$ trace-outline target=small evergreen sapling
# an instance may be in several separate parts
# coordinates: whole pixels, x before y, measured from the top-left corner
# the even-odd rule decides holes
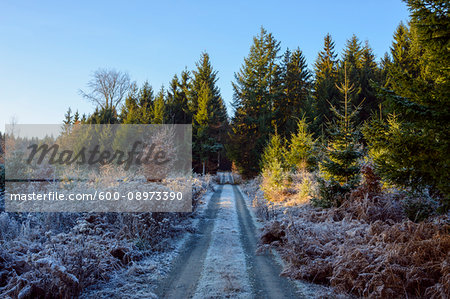
[[[346,66],[345,67],[344,82],[338,88],[344,96],[343,105],[343,111],[338,110],[335,106],[331,105],[333,111],[337,120],[330,125],[330,136],[324,159],[320,164],[320,170],[323,176],[319,181],[321,198],[315,202],[320,206],[340,205],[345,197],[351,189],[355,188],[360,183],[360,170],[359,159],[362,155],[358,142],[358,133],[354,128],[353,120],[358,112],[360,106],[352,109],[349,104],[349,96],[354,90],[347,77]]]
[[[315,146],[315,141],[312,134],[308,132],[308,126],[304,117],[298,121],[297,126],[297,132],[293,133],[286,154],[286,161],[289,166],[295,171],[305,170],[312,171],[316,168],[317,164],[317,154]]]
[[[261,187],[267,200],[276,200],[279,196],[287,178],[287,171],[286,173],[287,166],[284,158],[286,154],[286,151],[282,137],[276,132],[271,137],[269,142],[265,148],[262,156],[261,163],[262,172],[263,180]]]

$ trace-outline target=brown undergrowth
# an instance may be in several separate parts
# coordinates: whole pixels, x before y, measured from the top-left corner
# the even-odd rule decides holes
[[[400,198],[395,194],[383,193],[371,169],[363,169],[365,180],[364,184],[352,193],[347,201],[338,208],[324,209],[316,208],[309,204],[295,207],[279,208],[283,210],[267,221],[261,236],[261,250],[270,247],[276,247],[287,264],[282,274],[290,277],[332,286],[338,291],[371,298],[415,298],[419,297],[436,298],[450,298],[450,220],[448,216],[435,216],[419,223],[408,220],[404,214]]]
[[[92,285],[103,281],[107,281],[119,271],[156,252],[168,251],[172,249],[171,240],[190,230],[194,229],[190,220],[192,213],[33,213],[8,213],[0,211],[0,298],[76,298],[83,290]],[[198,202],[207,189],[212,188],[210,176],[194,179],[192,188],[194,212]]]

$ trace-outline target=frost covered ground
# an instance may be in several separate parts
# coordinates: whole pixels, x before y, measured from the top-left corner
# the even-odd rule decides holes
[[[307,201],[291,205],[292,200],[289,196],[295,199],[296,193],[287,196],[283,201],[275,202],[267,201],[260,187],[261,181],[257,179],[250,181],[243,187],[244,193],[248,194],[256,213],[264,228],[260,241],[260,252],[277,249],[285,264],[282,275],[302,281],[307,281],[332,287],[336,291],[348,296],[378,298],[450,298],[450,215],[435,216],[418,223],[408,220],[403,211],[400,194],[383,192],[376,181],[370,180],[371,175],[366,175],[364,182],[360,187],[353,191],[348,200],[339,207],[325,209],[314,207]]]
[[[108,282],[95,284],[82,293],[81,298],[111,297],[116,298],[261,298],[318,298],[333,294],[330,289],[304,282],[296,282],[280,276],[282,260],[272,254],[276,252],[256,254],[262,225],[258,224],[248,197],[242,195],[240,187],[228,184],[214,186],[215,192],[208,193],[203,199],[197,210],[195,217],[190,220],[191,232],[169,243],[171,250],[163,252],[157,252],[139,261],[132,262],[130,266],[117,272]],[[223,177],[216,180],[223,183],[234,181]]]
[[[306,202],[299,205],[271,204],[262,198],[260,182],[252,181],[242,186],[228,184],[234,181],[227,173],[215,178],[207,177],[197,178],[193,187],[195,196],[194,213],[0,213],[0,298],[69,297],[94,298],[261,298],[345,298],[353,296],[382,297],[412,297],[413,291],[434,298],[444,298],[448,292],[449,249],[448,218],[442,217],[422,223],[414,223],[404,219],[397,202],[387,195],[368,193],[362,189],[353,195],[352,200],[340,207],[326,210],[315,208]]]
[[[173,257],[186,235],[195,230],[197,213],[201,212],[205,192],[212,190],[212,180],[209,176],[196,178],[193,185],[194,209],[198,207],[197,212],[187,213],[12,213],[0,212],[0,298],[71,297],[89,297],[105,295],[112,290],[111,286],[117,287],[110,297],[121,296],[120,292],[148,298],[152,293],[148,285],[164,276]]]
[[[282,268],[275,257],[270,253],[256,254],[260,232],[248,204],[248,199],[244,199],[238,186],[226,184],[218,189],[211,198],[204,216],[200,221],[198,234],[193,236],[186,244],[184,250],[175,261],[170,273],[162,281],[156,291],[157,295],[164,298],[313,298],[329,294],[324,288],[305,283],[296,284],[291,280],[279,276]],[[221,182],[231,182],[234,180],[221,178]]]
[[[159,297],[155,293],[155,289],[160,281],[166,278],[172,266],[174,259],[178,256],[188,240],[196,231],[198,227],[199,219],[203,214],[216,187],[211,186],[207,193],[205,193],[199,201],[195,214],[190,217],[183,223],[184,229],[184,233],[175,238],[167,239],[165,250],[154,252],[142,260],[134,262],[127,268],[120,271],[116,272],[110,281],[97,283],[93,285],[81,294],[80,298],[155,298]]]
[[[219,203],[218,214],[212,232],[212,238],[207,252],[202,271],[195,293],[194,298],[222,297],[225,293],[234,298],[247,298],[251,296],[251,291],[249,278],[246,272],[244,250],[241,243],[240,236],[240,231],[237,213],[235,206],[233,190],[231,185],[227,185],[223,187]]]

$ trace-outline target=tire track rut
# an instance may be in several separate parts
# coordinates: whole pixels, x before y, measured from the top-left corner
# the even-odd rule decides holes
[[[177,258],[168,276],[161,283],[156,293],[161,298],[190,298],[194,295],[198,281],[200,277],[206,255],[211,239],[211,235],[214,225],[214,221],[217,216],[218,208],[218,204],[222,190],[222,186],[213,194],[210,200],[206,211],[198,226],[198,233],[192,235],[183,250]]]
[[[273,255],[267,253],[259,255],[255,254],[258,243],[257,231],[242,195],[238,188],[234,184],[233,188],[236,206],[241,232],[241,242],[243,246],[246,257],[247,270],[252,287],[253,293],[256,298],[299,298],[295,285],[291,281],[286,278],[278,276],[282,270],[280,265],[274,259]]]

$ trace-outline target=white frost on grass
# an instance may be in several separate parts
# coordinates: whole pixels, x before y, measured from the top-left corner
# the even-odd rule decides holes
[[[256,197],[258,192],[262,192],[260,189],[260,185],[258,181],[254,179],[253,181],[249,181],[244,187],[238,186],[238,188],[242,195],[249,211],[251,217],[256,228],[261,231],[270,219],[263,219],[257,216],[257,211],[258,207],[253,204],[254,201],[248,195]],[[293,280],[294,283],[299,293],[305,298],[346,298],[346,296],[341,294],[336,293],[329,287],[312,283],[302,280]],[[275,261],[284,268],[287,266],[275,248],[271,248],[270,252],[273,256]],[[310,231],[315,229],[319,232],[324,232],[323,223],[315,227],[309,227]],[[283,205],[277,205],[276,208],[283,208]],[[279,211],[277,211],[278,215],[283,214]]]
[[[212,233],[212,238],[205,260],[202,272],[194,298],[251,298],[251,289],[246,269],[245,256],[240,240],[239,225],[237,212],[235,207],[233,190],[231,185],[224,185],[219,204],[219,209]]]
[[[242,186],[237,186],[238,189],[243,197],[244,200],[246,204],[250,215],[256,228],[258,229],[262,229],[264,226],[258,218],[255,213],[254,209],[252,205],[252,201],[245,192],[244,193],[241,187]]]
[[[133,262],[131,266],[116,273],[112,279],[106,283],[101,283],[90,288],[79,297],[84,298],[131,298],[135,299],[142,298],[158,298],[154,292],[158,282],[166,277],[170,271],[171,265],[189,239],[192,234],[186,231],[180,238],[170,239],[167,245],[174,249],[161,252],[156,252],[149,256],[138,262]],[[200,198],[195,214],[195,218],[189,220],[189,230],[194,230],[198,227],[200,215],[204,214],[214,192],[210,190],[205,195]],[[214,189],[218,187],[214,186]]]

